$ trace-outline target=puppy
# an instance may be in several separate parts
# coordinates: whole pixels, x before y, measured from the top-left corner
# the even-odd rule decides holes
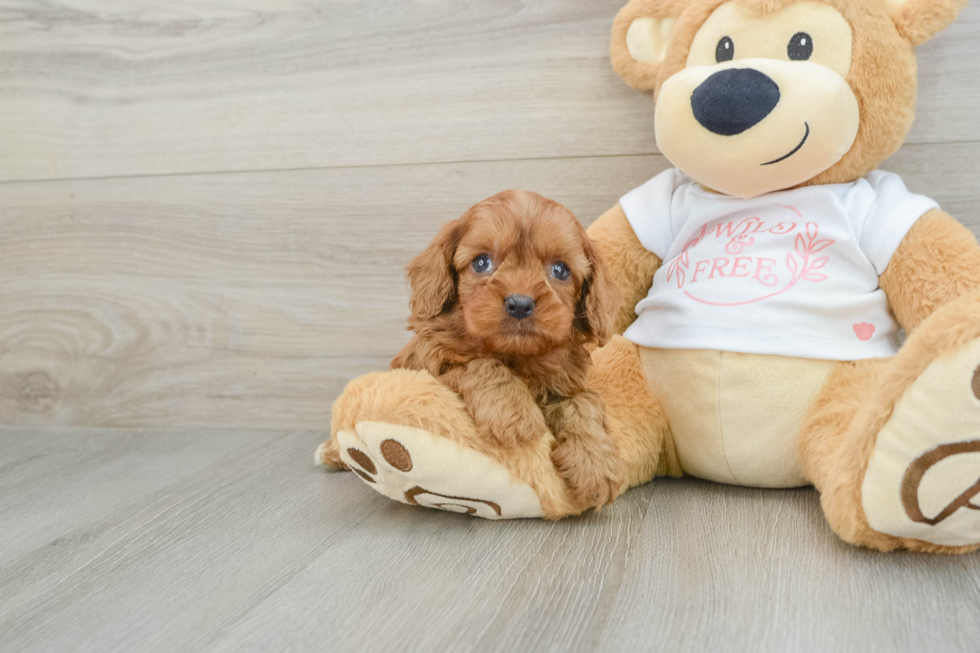
[[[412,313],[409,324],[415,335],[391,363],[392,368],[425,369],[461,395],[482,437],[494,440],[501,446],[514,447],[535,442],[548,428],[558,441],[552,451],[552,460],[580,504],[598,507],[613,500],[626,477],[616,444],[606,431],[604,404],[597,393],[587,388],[591,348],[605,344],[612,334],[620,297],[605,269],[597,249],[575,217],[563,205],[528,191],[508,190],[486,199],[443,227],[433,242],[408,265]]]

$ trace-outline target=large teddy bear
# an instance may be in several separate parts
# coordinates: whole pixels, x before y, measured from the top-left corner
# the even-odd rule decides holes
[[[916,94],[916,47],[953,22],[967,0],[632,0],[614,20],[611,51],[613,67],[631,86],[656,92],[655,128],[660,151],[676,166],[626,195],[589,229],[626,301],[618,320],[619,336],[595,352],[590,384],[606,401],[608,428],[629,471],[626,488],[682,473],[722,483],[762,487],[816,486],[830,526],[847,542],[882,550],[965,552],[980,547],[980,423],[980,250],[972,234],[926,197],[910,193],[898,176],[875,169],[901,145],[912,123]],[[333,406],[332,438],[317,451],[318,462],[342,462],[376,491],[401,502],[489,518],[538,517],[557,519],[590,508],[575,501],[551,461],[552,434],[506,449],[479,438],[460,398],[425,372],[398,370],[356,378]],[[901,326],[909,336],[900,348],[896,343]]]

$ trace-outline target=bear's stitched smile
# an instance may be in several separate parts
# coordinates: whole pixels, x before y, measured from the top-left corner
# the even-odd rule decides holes
[[[810,129],[808,123],[805,122],[806,132],[801,142],[791,151],[787,154],[781,157],[769,162],[761,164],[761,166],[766,166],[781,162],[789,158],[798,152],[803,146],[807,140],[810,134]]]

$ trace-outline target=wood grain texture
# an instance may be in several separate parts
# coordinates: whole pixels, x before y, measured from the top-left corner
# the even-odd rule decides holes
[[[0,429],[0,524],[16,524],[16,535],[3,528],[0,562],[0,649],[20,652],[61,651],[431,651],[751,650],[756,651],[974,651],[980,634],[980,558],[874,553],[847,546],[829,532],[813,490],[779,491],[729,487],[691,480],[660,480],[631,491],[601,513],[553,524],[536,520],[493,522],[397,504],[371,491],[352,474],[329,473],[311,465],[311,452],[324,433]]]
[[[401,269],[429,241],[441,223],[458,216],[475,201],[506,187],[526,187],[563,201],[587,224],[632,189],[669,165],[658,155],[507,162],[494,162],[6,184],[0,200],[0,424],[51,424],[97,426],[168,426],[320,429],[328,423],[330,403],[350,378],[385,366],[406,340],[407,292]],[[975,181],[980,144],[907,145],[884,167],[903,175],[912,190],[935,196],[945,208],[980,234],[980,190]]]
[[[329,404],[348,380],[367,371],[383,369],[408,338],[404,264],[433,237],[441,223],[458,216],[474,202],[503,188],[525,185],[565,201],[582,216],[597,216],[623,193],[667,165],[660,156],[460,164],[12,184],[5,186],[0,215],[0,327],[0,424],[177,425],[324,429],[329,417]]]
[[[651,99],[626,87],[610,70],[607,53],[609,25],[624,0],[318,0],[187,1],[0,0],[0,426],[0,453],[0,651],[500,651],[531,650],[974,651],[980,638],[980,558],[868,553],[840,543],[825,524],[815,492],[756,490],[665,479],[631,491],[599,514],[553,524],[536,521],[493,523],[396,504],[370,491],[352,474],[328,474],[311,464],[313,450],[326,436],[330,403],[350,378],[381,368],[407,339],[403,265],[432,237],[438,225],[501,188],[522,187],[559,199],[588,224],[623,194],[668,166],[654,146]],[[980,60],[974,55],[980,8],[975,2],[951,29],[920,50],[920,103],[909,143],[885,166],[979,233]]]
[[[250,0],[232,3],[209,0],[103,2],[99,0],[1,0],[0,17],[0,180],[44,179],[439,162],[655,153],[650,97],[627,88],[612,71],[607,56],[610,24],[624,0],[496,0],[487,3],[458,0]],[[980,101],[980,62],[975,55],[975,35],[980,27],[980,6],[969,6],[957,24],[921,49],[921,101],[910,143],[979,141],[980,127],[973,109]]]

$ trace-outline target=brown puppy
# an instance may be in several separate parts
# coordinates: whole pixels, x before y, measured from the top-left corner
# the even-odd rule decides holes
[[[425,369],[461,395],[481,435],[511,447],[535,441],[549,428],[557,440],[551,458],[580,503],[597,507],[612,501],[626,478],[616,445],[606,431],[604,404],[596,392],[587,389],[591,345],[602,345],[611,337],[620,299],[591,240],[571,212],[558,203],[527,191],[509,190],[478,203],[458,219],[445,225],[431,244],[407,266],[412,290],[410,328],[416,335],[391,363],[392,368]]]

